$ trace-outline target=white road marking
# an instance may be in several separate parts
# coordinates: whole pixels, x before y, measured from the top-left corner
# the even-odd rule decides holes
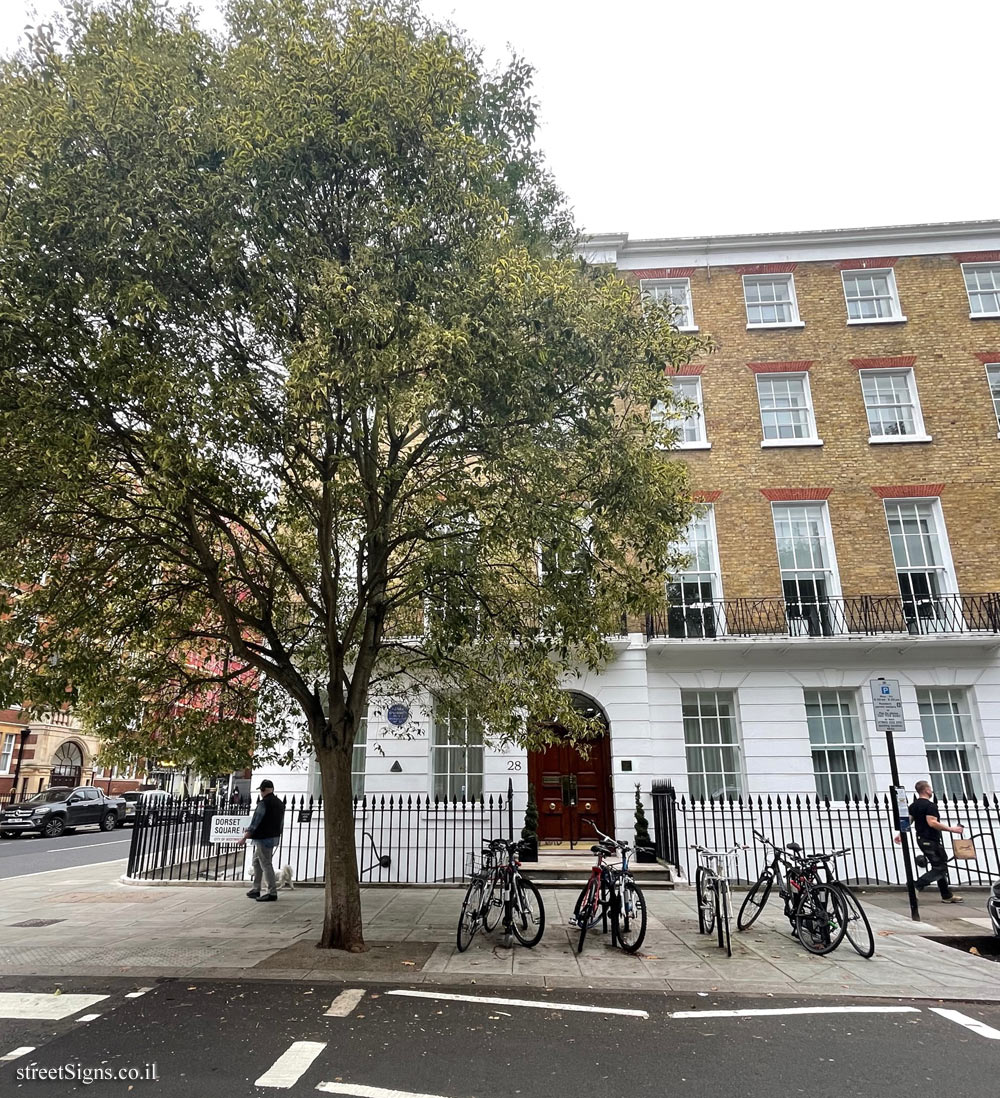
[[[75,1014],[82,1010],[108,998],[108,995],[35,993],[9,993],[0,993],[0,1018],[17,1019],[58,1020]]]
[[[352,1095],[358,1098],[442,1098],[438,1096],[356,1084],[329,1082],[324,1082],[317,1085],[316,1089],[328,1093]]]
[[[133,992],[127,993],[124,997],[131,999],[138,998],[152,990],[152,987],[144,987]]]
[[[255,1086],[287,1089],[294,1086],[326,1046],[326,1042],[316,1042],[301,1041],[292,1043],[268,1070],[255,1081]]]
[[[648,1019],[648,1011],[632,1009],[603,1007],[555,1002],[526,1000],[505,998],[438,993],[423,991],[399,990],[391,990],[386,993],[392,995],[440,1000],[458,1001],[503,1006],[508,1005],[553,1010],[620,1015]]]
[[[13,1050],[0,1058],[0,1063],[10,1062],[22,1056],[35,1051],[35,1046],[21,1046]]]
[[[947,1019],[967,1028],[971,1031],[988,1039],[1000,1040],[1000,1031],[980,1021],[954,1010],[943,1008],[930,1007],[931,1011]]]
[[[324,1015],[330,1017],[346,1017],[355,1009],[365,995],[365,989],[347,989],[338,995]]]
[[[52,854],[81,849],[86,849],[96,847],[105,847],[109,845],[117,845],[131,842],[131,838],[122,840],[110,840],[105,842],[94,844],[73,845],[54,849],[49,849],[45,852]]]
[[[100,1017],[100,1013],[92,1013],[78,1017],[75,1020],[79,1022],[90,1022]]]
[[[813,1007],[762,1009],[717,1010],[679,1011],[669,1013],[668,1017],[676,1019],[695,1019],[733,1017],[737,1018],[754,1017],[786,1016],[793,1015],[885,1013],[920,1013],[919,1008],[906,1006],[817,1006]]]

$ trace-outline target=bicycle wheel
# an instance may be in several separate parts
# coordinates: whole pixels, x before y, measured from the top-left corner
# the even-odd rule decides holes
[[[617,898],[620,902],[614,902],[612,909],[613,936],[625,952],[633,954],[640,949],[646,932],[647,922],[647,914],[644,896],[641,890],[634,880],[628,879],[624,882],[622,895]]]
[[[714,877],[703,867],[699,867],[696,876],[696,893],[699,916],[699,932],[710,936],[715,928],[716,918],[716,912],[714,886]]]
[[[545,920],[544,906],[538,889],[532,882],[518,875],[514,877],[512,898],[513,916],[513,934],[521,944],[529,948],[535,946],[540,940],[544,932]]]
[[[503,912],[502,886],[499,872],[494,872],[488,883],[488,893],[484,907],[483,921],[486,931],[493,932],[500,923]]]
[[[864,958],[871,958],[875,952],[875,942],[870,923],[862,906],[854,892],[846,885],[839,883],[835,886],[840,893],[846,909],[845,936],[856,951]]]
[[[714,883],[718,944],[720,948],[725,948],[728,956],[732,955],[729,923],[730,919],[730,902],[728,881],[717,879]]]
[[[463,902],[457,932],[457,948],[460,953],[467,949],[480,925],[485,887],[485,882],[480,878],[475,878],[470,884]]]
[[[774,880],[773,872],[766,868],[744,898],[737,919],[737,926],[740,931],[746,930],[756,921],[766,904],[773,886]]]
[[[577,952],[582,952],[587,930],[594,925],[599,917],[599,885],[597,879],[592,877],[582,891],[576,902],[574,913],[577,925],[580,929],[579,942]]]
[[[833,951],[842,941],[846,931],[847,913],[844,899],[836,889],[826,884],[809,884],[801,893],[794,912],[795,933],[803,947],[812,954],[823,955]]]

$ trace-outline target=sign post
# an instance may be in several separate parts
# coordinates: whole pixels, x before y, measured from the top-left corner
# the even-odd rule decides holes
[[[912,920],[919,921],[919,911],[909,844],[910,821],[906,791],[901,787],[894,745],[894,732],[905,733],[905,724],[898,680],[891,680],[880,677],[870,681],[876,729],[886,735],[891,774],[890,800],[896,828],[902,848],[907,889]]]

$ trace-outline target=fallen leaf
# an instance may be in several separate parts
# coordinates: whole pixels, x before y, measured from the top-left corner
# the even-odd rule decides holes
[[[971,946],[969,949],[969,953],[976,956],[981,956],[981,954],[977,947]]]
[[[405,966],[415,967],[415,962],[405,960],[400,963]]]

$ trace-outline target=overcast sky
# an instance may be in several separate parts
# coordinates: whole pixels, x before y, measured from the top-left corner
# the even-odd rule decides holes
[[[794,2],[606,0],[424,0],[424,10],[462,25],[493,59],[504,57],[510,47],[534,65],[542,125],[538,141],[585,231],[624,231],[636,237],[755,232],[1000,218],[1000,85],[997,78],[1000,7],[998,0],[798,0]],[[12,48],[32,6],[44,14],[56,0],[0,0],[0,51]]]

